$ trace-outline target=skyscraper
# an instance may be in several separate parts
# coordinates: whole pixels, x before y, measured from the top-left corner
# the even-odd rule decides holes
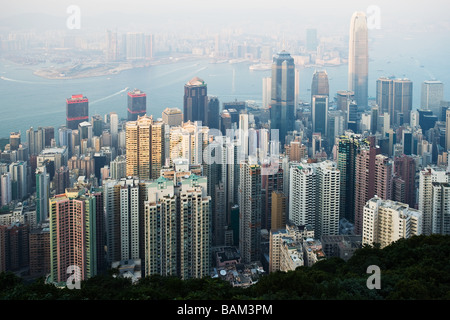
[[[201,121],[204,126],[207,123],[208,105],[207,86],[204,80],[197,77],[195,77],[187,82],[184,88],[184,106],[183,110],[184,122],[190,121],[194,122],[197,121]]]
[[[411,80],[404,78],[406,79],[394,79],[392,85],[393,85],[392,92],[392,108],[390,113],[391,117],[391,123],[400,126],[410,122],[410,114],[412,110],[413,90],[413,84]]]
[[[116,261],[134,259],[132,260],[144,259],[144,202],[147,196],[146,182],[142,180],[128,177],[116,180],[108,179],[103,182],[103,196],[105,212],[105,226],[107,253],[107,259],[108,263],[112,263]]]
[[[111,146],[115,148],[119,147],[118,146],[118,117],[117,113],[113,112],[111,112],[110,115],[110,126],[111,142]]]
[[[329,86],[328,75],[326,71],[316,71],[313,75],[313,77],[311,87],[311,102],[313,98],[313,96],[318,95],[329,96]]]
[[[144,33],[136,32],[130,32],[126,34],[126,56],[127,60],[137,60],[144,59],[145,57],[146,50],[145,45],[145,37]]]
[[[444,84],[440,81],[432,80],[422,82],[421,95],[421,109],[430,110],[432,111],[434,115],[439,116],[440,112],[440,105],[444,98]]]
[[[88,98],[87,98],[81,94],[76,95],[72,95],[70,98],[66,99],[66,127],[73,130],[77,130],[79,124],[85,121],[88,121],[89,117],[89,113]]]
[[[65,194],[57,195],[49,200],[50,236],[50,257],[51,271],[50,276],[51,282],[58,283],[65,283],[73,273],[79,271],[79,280],[85,280],[97,274],[96,247],[96,198],[84,192],[84,189],[79,190],[75,189],[68,189]],[[79,269],[74,271],[69,268],[74,266]]]
[[[306,47],[307,51],[316,51],[317,49],[318,44],[317,35],[317,29],[307,29],[306,32]]]
[[[239,202],[240,217],[239,226],[239,246],[242,259],[244,263],[249,263],[255,261],[260,260],[261,248],[261,241],[260,237],[261,225],[261,166],[248,161],[241,161],[240,166]]]
[[[431,230],[433,234],[437,234],[450,235],[450,208],[449,204],[450,194],[450,184],[446,182],[432,182],[433,201],[432,218],[432,223]]]
[[[106,60],[112,62],[116,61],[118,58],[119,54],[118,47],[118,43],[117,32],[111,31],[112,30],[107,30],[106,41]]]
[[[393,78],[381,77],[377,79],[376,84],[376,103],[379,109],[380,114],[388,113],[392,112],[391,108],[392,104],[392,96],[393,98],[392,92],[393,88],[392,86]]]
[[[394,172],[397,179],[395,180],[397,185],[401,185],[404,192],[400,194],[395,193],[393,189],[393,200],[401,202],[409,205],[409,207],[414,208],[416,207],[416,188],[415,184],[416,170],[416,164],[414,158],[406,155],[401,155],[403,156],[396,157],[394,161]]]
[[[271,129],[279,130],[279,137],[282,147],[284,147],[287,132],[294,130],[295,116],[295,67],[294,60],[288,52],[282,51],[273,58],[272,70],[271,91],[270,118],[270,125]]]
[[[170,126],[181,126],[183,121],[183,115],[180,109],[176,108],[167,108],[163,111],[162,115],[162,119],[164,123]],[[219,115],[217,115],[217,121],[219,121]]]
[[[354,231],[356,235],[361,235],[363,231],[363,213],[366,202],[376,195],[385,200],[392,199],[392,180],[393,172],[392,163],[387,156],[380,154],[380,149],[371,145],[368,147],[361,147],[356,157],[355,188],[355,206]]]
[[[48,220],[48,202],[50,195],[50,176],[47,172],[45,165],[36,169],[36,176],[36,222],[39,223]]]
[[[433,210],[434,206],[433,191],[433,183],[448,183],[449,179],[449,175],[444,169],[437,167],[427,167],[419,172],[419,187],[418,210],[423,213],[423,234],[427,235],[431,235],[433,231]]]
[[[349,53],[348,80],[348,90],[353,91],[355,95],[355,99],[359,109],[365,109],[368,105],[368,36],[368,31],[366,14],[363,12],[355,12],[351,19],[350,30]]]
[[[314,235],[318,238],[325,235],[339,235],[339,224],[340,178],[340,172],[335,162],[329,161],[322,161],[317,168],[317,206],[316,204],[317,211]]]
[[[133,91],[128,92],[128,100],[127,117],[128,121],[136,121],[138,117],[141,117],[145,115],[147,111],[146,110],[146,93],[145,93],[138,89],[134,89]]]
[[[153,121],[153,118],[148,116],[143,116],[134,121],[129,121],[126,125],[126,156],[127,168],[126,172],[127,176],[131,176],[138,177],[142,179],[155,179],[159,176],[161,167],[165,164],[165,154],[164,150],[165,144],[165,136],[164,132],[165,124],[161,121]]]
[[[8,205],[12,200],[12,192],[11,175],[8,171],[7,173],[3,173],[0,177],[1,189],[0,187],[1,193],[1,205],[4,206]]]
[[[344,91],[340,90],[342,91],[338,91],[336,95],[337,97],[337,110],[340,110],[344,112],[347,112],[349,103],[354,100],[354,92],[350,91]]]
[[[212,129],[219,129],[219,121],[220,103],[217,97],[215,96],[209,96],[208,99],[208,104],[206,117],[204,125],[207,126]]]
[[[290,177],[289,206],[289,219],[296,225],[308,225],[314,229],[314,234],[319,237],[322,235],[338,235],[339,217],[340,179],[340,172],[335,163],[329,160],[318,163],[306,163],[305,161],[298,165],[291,167]]]
[[[328,132],[327,133],[328,117],[328,96],[324,95],[313,95],[312,98],[312,106],[311,104],[312,112],[312,121],[313,133],[321,133],[322,137],[326,137]]]
[[[385,200],[375,196],[366,202],[363,209],[363,222],[362,243],[372,245],[378,242],[382,248],[401,238],[408,238],[414,235],[418,235],[422,234],[422,212],[410,207],[406,204],[389,200]]]
[[[450,109],[447,109],[446,112],[446,122],[445,141],[445,150],[450,150]]]
[[[21,142],[21,136],[20,132],[11,132],[10,135],[9,143],[10,145],[10,150],[18,150]]]
[[[145,203],[145,267],[147,275],[157,274],[178,276],[184,279],[201,278],[209,275],[210,266],[211,227],[210,198],[206,193],[207,182],[205,177],[189,174],[176,182],[162,176],[148,184],[148,199]]]

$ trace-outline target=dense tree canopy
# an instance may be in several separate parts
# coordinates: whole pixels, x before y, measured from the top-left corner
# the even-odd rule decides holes
[[[133,285],[129,279],[114,277],[112,273],[97,276],[82,282],[80,290],[64,288],[63,289],[44,283],[44,279],[39,279],[30,284],[10,273],[0,273],[0,299],[7,300],[251,300],[255,299],[276,300],[307,299],[326,300],[324,299],[355,300],[428,299],[439,300],[450,300],[450,236],[433,235],[431,236],[418,236],[408,239],[402,239],[382,249],[375,247],[366,246],[356,251],[348,262],[338,258],[321,260],[311,267],[299,267],[296,271],[272,273],[261,278],[259,282],[247,289],[234,287],[222,280],[209,278],[187,280],[183,281],[175,277],[150,276],[142,279]],[[367,282],[371,274],[366,269],[372,265],[378,266],[381,272],[379,289],[368,289]]]

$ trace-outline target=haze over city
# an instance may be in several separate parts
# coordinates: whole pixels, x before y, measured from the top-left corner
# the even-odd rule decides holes
[[[448,298],[448,258],[450,227],[450,75],[449,70],[450,30],[449,1],[399,1],[189,0],[145,1],[69,0],[18,1],[0,2],[0,286],[6,284],[0,299],[41,298],[57,299],[102,298],[104,294],[121,299],[207,299],[223,293],[222,298],[267,299],[288,297],[295,299],[387,299]],[[154,289],[154,278],[162,288],[169,277],[185,282],[186,288],[177,292]],[[99,284],[123,281],[120,292],[91,289]],[[191,293],[189,280],[205,280],[202,289]],[[177,314],[193,312],[185,306]]]

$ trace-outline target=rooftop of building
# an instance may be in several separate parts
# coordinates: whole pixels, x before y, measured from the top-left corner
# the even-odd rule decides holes
[[[193,78],[189,81],[188,81],[186,85],[189,86],[206,86],[206,84],[204,80],[198,77],[195,77]]]

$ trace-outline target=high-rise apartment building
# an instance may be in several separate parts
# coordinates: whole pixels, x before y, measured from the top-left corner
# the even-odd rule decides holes
[[[368,52],[368,35],[367,18],[365,12],[355,12],[351,19],[350,29],[349,52],[348,83],[348,90],[353,91],[355,95],[355,99],[359,109],[365,109],[368,105],[368,67],[369,63]]]
[[[204,150],[209,143],[209,128],[205,126],[201,126],[199,122],[192,123],[191,121],[184,123],[180,126],[170,128],[169,135],[169,146],[170,164],[172,164],[175,159],[186,159],[191,164],[202,165],[206,164],[203,160],[203,154]]]
[[[434,234],[450,235],[450,184],[447,182],[432,182],[432,191],[433,195],[432,208],[432,219],[431,232]]]
[[[77,130],[79,124],[85,121],[88,121],[89,117],[89,107],[88,98],[80,94],[76,94],[78,95],[73,95],[69,98],[66,99],[66,127],[73,130]]]
[[[124,178],[117,180],[105,180],[103,184],[103,197],[105,212],[105,226],[107,253],[107,259],[108,263],[113,263],[114,261],[143,259],[144,255],[144,237],[143,233],[144,227],[144,201],[147,197],[146,186],[146,182],[138,179],[130,178]]]
[[[339,218],[340,182],[340,173],[335,162],[327,160],[319,163],[307,163],[304,161],[300,164],[291,168],[290,176],[289,207],[289,220],[296,225],[310,225],[318,236],[338,234]]]
[[[21,201],[23,199],[28,196],[29,192],[28,175],[28,165],[26,161],[18,161],[10,164],[9,167],[9,171],[11,180],[11,184],[12,190],[11,188],[12,199]]]
[[[287,198],[282,191],[272,191],[271,202],[271,223],[270,230],[279,230],[284,228],[286,224],[287,220],[287,206],[288,208]]]
[[[12,272],[19,271],[29,266],[29,225],[15,221],[9,224],[4,224],[0,225],[0,271],[10,271]]]
[[[134,121],[130,121],[126,123],[126,160],[127,164],[126,175],[129,176],[139,177],[141,179],[155,179],[159,176],[161,167],[165,164],[165,124],[161,121],[154,121],[152,117],[147,116],[143,116]]]
[[[183,122],[183,115],[180,109],[176,108],[167,108],[163,111],[162,115],[162,119],[164,123],[172,127],[173,126],[181,126]],[[219,115],[217,115],[218,120],[216,121],[219,121]]]
[[[337,144],[337,166],[340,172],[340,217],[343,218],[352,223],[354,222],[355,198],[355,190],[356,156],[360,147],[369,143],[359,135],[351,133],[347,133],[349,134],[339,137]]]
[[[56,283],[65,283],[69,277],[75,274],[79,275],[78,280],[85,280],[97,274],[96,229],[96,202],[95,198],[83,189],[67,189],[66,193],[54,196],[49,201],[50,239],[50,281]]]
[[[295,67],[294,60],[288,52],[284,51],[277,54],[273,59],[272,69],[271,88],[270,117],[270,128],[273,129],[278,130],[281,145],[284,149],[285,139],[288,131],[292,131],[294,129],[295,117]]]
[[[413,157],[405,155],[394,158],[394,179],[393,190],[392,194],[393,200],[404,203],[409,205],[410,208],[416,208],[416,186],[415,182],[416,174],[416,163]]]
[[[30,230],[29,237],[29,252],[30,274],[31,277],[43,277],[50,273],[50,231],[48,227],[39,227],[34,229]]]
[[[281,166],[277,164],[277,170],[269,170],[270,164],[266,163],[261,164],[263,170],[268,170],[265,174],[261,175],[262,201],[262,229],[271,230],[273,215],[277,213],[272,211],[273,205],[273,198],[274,192],[283,192],[283,171]],[[283,205],[281,202],[281,195],[277,194],[279,196],[279,200],[275,207],[278,209]]]
[[[118,139],[119,123],[118,116],[116,112],[111,112],[110,115],[110,127],[111,143],[111,147],[118,148]]]
[[[112,62],[117,61],[119,54],[118,41],[117,32],[111,31],[112,30],[107,30],[106,39],[106,60]]]
[[[445,138],[445,150],[450,150],[450,109],[447,109],[445,114],[446,116],[445,125],[446,123]]]
[[[145,59],[146,55],[145,44],[145,37],[144,33],[138,32],[130,32],[126,34],[126,59],[129,60],[138,60]]]
[[[282,229],[270,232],[269,253],[269,271],[270,273],[279,271],[284,272],[292,271],[299,267],[304,265],[302,242],[303,239],[302,234],[297,226],[291,226],[285,225]]]
[[[0,178],[1,188],[0,186],[1,194],[1,205],[4,206],[8,205],[12,200],[12,193],[11,174],[8,172],[1,174]]]
[[[36,176],[36,219],[37,223],[39,223],[48,220],[48,214],[49,212],[48,203],[50,195],[50,175],[48,174],[45,166],[37,168],[35,176]]]
[[[211,224],[210,205],[211,198],[206,193],[207,183],[206,178],[191,174],[183,178],[178,182],[162,177],[148,184],[148,199],[145,203],[145,269],[147,275],[157,274],[178,276],[184,279],[201,278],[209,275],[210,269]]]
[[[418,235],[422,234],[422,213],[418,210],[411,208],[406,204],[389,200],[384,200],[376,196],[367,201],[363,209],[363,222],[362,243],[370,245],[377,243],[383,248],[401,238],[408,238],[414,235]]]
[[[146,115],[147,111],[147,104],[146,100],[147,96],[146,93],[138,89],[134,89],[133,91],[128,92],[127,97],[128,101],[127,110],[127,120],[130,121],[135,121],[140,117],[142,117]]]
[[[392,186],[393,166],[392,162],[387,156],[380,154],[380,148],[372,146],[360,148],[356,157],[355,178],[355,207],[354,230],[355,234],[360,235],[362,234],[363,222],[363,208],[367,201],[376,195],[385,200],[392,199]]]
[[[449,182],[449,174],[444,169],[437,167],[428,167],[419,171],[419,185],[418,206],[418,210],[423,213],[423,234],[430,235],[433,233],[433,215],[437,213],[436,209],[443,213],[446,211],[436,208],[436,200],[441,199],[444,194],[445,196],[445,188],[440,190],[437,185],[433,186],[434,183],[439,183],[443,186]],[[445,205],[445,201],[438,200],[440,204]],[[439,194],[434,195],[433,191],[439,191]]]
[[[262,211],[261,202],[261,166],[250,161],[242,161],[240,164],[239,200],[240,219],[239,224],[240,233],[239,236],[239,246],[242,259],[244,263],[249,263],[255,261],[260,260],[261,250],[261,241],[260,237],[261,225],[261,215]]]

